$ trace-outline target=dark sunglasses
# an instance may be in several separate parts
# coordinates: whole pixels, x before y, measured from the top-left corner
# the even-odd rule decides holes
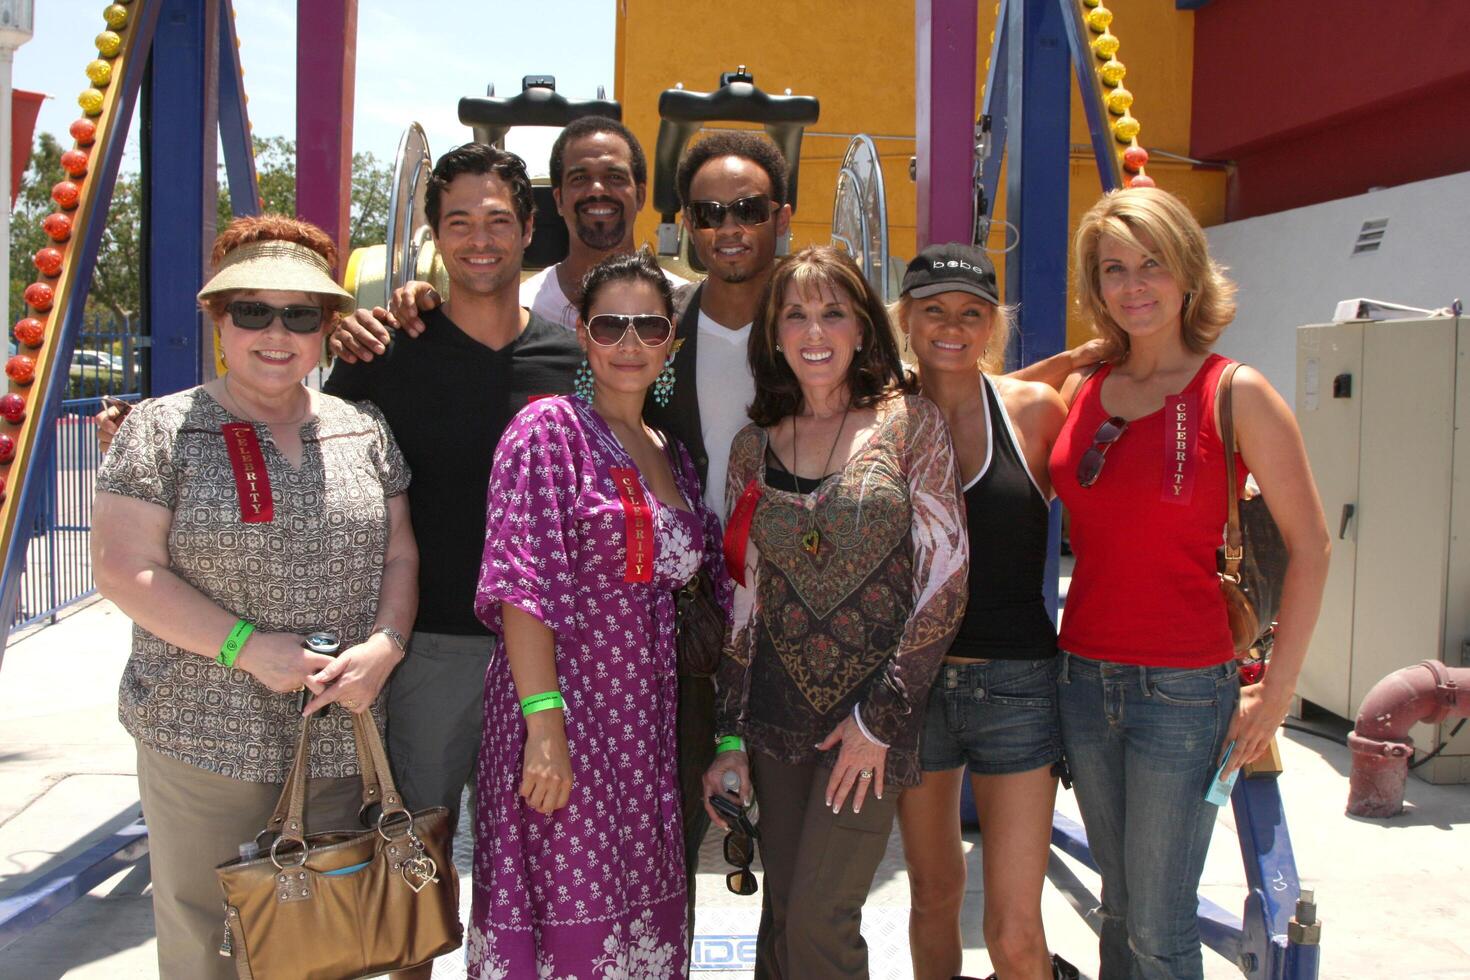
[[[620,344],[630,327],[644,347],[656,348],[667,342],[672,333],[672,323],[668,317],[656,314],[620,314],[607,313],[594,315],[587,323],[587,329],[590,339],[601,346],[612,347]]]
[[[278,317],[289,332],[300,334],[310,334],[321,329],[325,314],[321,307],[309,305],[291,305],[279,307],[256,301],[237,300],[228,303],[226,308],[235,326],[243,330],[258,331],[266,328]]]
[[[728,204],[711,201],[690,201],[686,207],[692,226],[699,230],[720,228],[723,224],[727,213],[733,216],[738,224],[744,226],[756,226],[770,220],[774,207],[770,198],[765,195],[757,195],[736,200]]]
[[[723,849],[726,862],[737,869],[726,875],[727,889],[736,895],[747,896],[755,894],[758,889],[756,877],[750,867],[755,857],[755,841],[759,839],[759,831],[746,815],[745,808],[723,796],[710,796],[710,803],[731,828],[724,839]]]
[[[1094,484],[1100,474],[1104,464],[1107,451],[1121,436],[1128,426],[1128,421],[1120,417],[1114,416],[1107,419],[1100,425],[1093,438],[1093,444],[1084,454],[1079,462],[1077,470],[1077,479],[1080,486],[1086,488]]]

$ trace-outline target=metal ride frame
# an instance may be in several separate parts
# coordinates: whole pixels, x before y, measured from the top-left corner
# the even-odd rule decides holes
[[[224,149],[227,178],[236,215],[258,213],[259,197],[230,0],[132,0],[127,53],[109,92],[112,134],[94,155],[65,274],[58,284],[60,323],[51,332],[49,375],[32,410],[38,426],[25,455],[45,459],[66,385],[53,382],[65,375],[96,256],[131,110],[141,94],[143,165],[146,173],[144,302],[152,332],[148,371],[153,392],[177,391],[200,383],[210,356],[195,301],[215,229],[216,133]],[[988,200],[994,200],[1008,137],[1007,214],[1020,236],[1007,258],[1008,302],[1021,303],[1029,356],[1044,357],[1066,346],[1069,61],[1079,82],[1104,192],[1120,186],[1121,176],[1092,73],[1090,52],[1077,0],[1000,0],[983,111],[992,117],[994,148],[978,174]],[[977,0],[916,0],[916,116],[919,243],[970,239],[974,225],[974,86],[952,82],[976,77]],[[1249,887],[1243,919],[1202,900],[1199,919],[1204,940],[1254,980],[1315,980],[1318,946],[1298,939],[1316,928],[1290,918],[1301,892],[1276,779],[1240,779],[1232,797]],[[346,240],[357,0],[298,0],[298,36],[314,39],[297,52],[298,214]],[[146,852],[146,831],[139,820],[0,903],[0,950]],[[24,526],[40,504],[39,468],[27,467],[4,538],[5,562],[0,583],[0,653],[14,611],[25,552]],[[1058,813],[1053,822],[1053,845],[1092,865],[1083,829]],[[1059,522],[1053,513],[1049,563],[1050,603],[1055,610]]]
[[[976,78],[978,17],[975,0],[917,0],[918,243],[971,240],[975,221],[972,174],[976,170],[987,201],[995,201],[1003,149],[1007,150],[1006,218],[1019,230],[1016,247],[1006,255],[1007,303],[1018,304],[1030,361],[1066,349],[1071,76],[1076,75],[1104,193],[1123,186],[1123,177],[1093,68],[1095,64],[1079,0],[1000,0],[981,114],[991,116],[993,149],[982,161],[976,161],[974,88],[954,81]],[[1199,917],[1202,939],[1252,980],[1315,980],[1318,974],[1317,926],[1310,893],[1302,894],[1275,773],[1238,780],[1231,799],[1249,888],[1241,917],[1200,898]],[[1052,846],[1096,870],[1083,827],[1058,812],[1053,817]],[[1049,606],[1055,614],[1060,520],[1054,504],[1047,577]],[[1197,0],[1177,3],[1182,10],[1198,6]]]

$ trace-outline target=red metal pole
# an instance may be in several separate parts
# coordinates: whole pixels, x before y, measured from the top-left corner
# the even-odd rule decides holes
[[[297,0],[297,216],[321,227],[335,240],[344,263],[349,243],[350,191],[354,97],[357,0]]]
[[[1347,813],[1358,816],[1391,817],[1401,812],[1409,762],[1413,754],[1413,741],[1407,734],[1416,723],[1438,723],[1449,717],[1470,717],[1470,668],[1449,668],[1439,661],[1425,661],[1393,672],[1378,682],[1365,698],[1359,710],[1354,729],[1347,738],[1353,757]]]

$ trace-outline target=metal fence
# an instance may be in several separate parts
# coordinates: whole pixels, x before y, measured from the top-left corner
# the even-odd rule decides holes
[[[55,425],[53,447],[47,459],[33,461],[40,468],[31,475],[42,491],[39,507],[26,531],[30,537],[13,627],[20,628],[48,620],[54,622],[61,608],[95,593],[90,557],[90,537],[95,479],[100,459],[94,416],[101,410],[101,395],[111,395],[131,402],[140,399],[143,385],[142,350],[144,341],[136,319],[89,319],[76,345],[69,371],[68,390]]]

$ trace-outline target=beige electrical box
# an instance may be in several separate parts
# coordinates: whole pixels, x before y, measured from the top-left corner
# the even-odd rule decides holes
[[[1321,612],[1298,687],[1299,697],[1352,721],[1370,689],[1385,675],[1423,660],[1441,660],[1451,667],[1470,666],[1470,320],[1458,316],[1421,320],[1361,321],[1297,328],[1296,412],[1333,540],[1334,549]],[[1470,728],[1469,724],[1431,761],[1413,772],[1433,783],[1470,783]],[[1459,719],[1438,725],[1417,724],[1411,732],[1417,761],[1439,746]]]

